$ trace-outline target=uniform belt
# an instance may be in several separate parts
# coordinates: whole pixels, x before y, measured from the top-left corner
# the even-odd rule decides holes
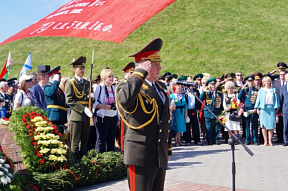
[[[67,108],[62,106],[56,105],[47,105],[47,108],[57,108],[65,111],[69,110]]]
[[[87,104],[88,106],[89,102],[87,101],[75,101],[81,104]]]

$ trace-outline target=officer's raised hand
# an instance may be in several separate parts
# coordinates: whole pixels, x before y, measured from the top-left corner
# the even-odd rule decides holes
[[[150,60],[147,60],[140,62],[136,68],[134,69],[139,68],[143,69],[147,71],[150,69],[151,65],[151,61]]]

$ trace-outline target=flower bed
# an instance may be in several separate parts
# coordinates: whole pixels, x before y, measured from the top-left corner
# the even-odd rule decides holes
[[[16,144],[21,147],[21,154],[27,170],[25,174],[15,173],[15,180],[10,184],[10,188],[21,190],[69,190],[77,186],[100,183],[107,181],[126,178],[126,168],[123,162],[123,157],[120,153],[110,152],[101,154],[93,150],[88,153],[86,157],[85,155],[78,164],[72,165],[69,148],[64,142],[64,138],[55,125],[47,119],[45,112],[35,107],[26,106],[20,108],[12,114],[10,123],[11,129],[15,134]]]

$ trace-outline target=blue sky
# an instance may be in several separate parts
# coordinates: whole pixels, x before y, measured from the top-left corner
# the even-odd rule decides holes
[[[51,13],[65,4],[71,0],[0,0],[0,42],[1,42],[12,36],[17,33]]]

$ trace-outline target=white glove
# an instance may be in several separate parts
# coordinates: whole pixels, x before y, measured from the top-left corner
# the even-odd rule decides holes
[[[90,119],[93,115],[89,108],[87,107],[84,108],[84,112]]]
[[[60,76],[58,75],[60,74],[54,74],[52,81],[59,81]]]

